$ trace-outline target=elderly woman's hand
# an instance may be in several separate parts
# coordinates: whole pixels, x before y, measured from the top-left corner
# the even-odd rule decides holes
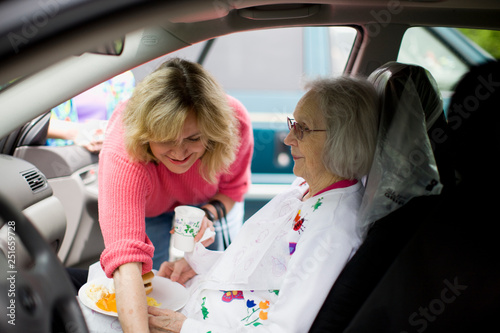
[[[186,282],[196,275],[196,273],[187,262],[184,258],[174,262],[163,262],[158,272],[158,275],[164,277],[171,279],[171,281],[180,283],[184,285]]]
[[[186,318],[183,314],[167,309],[161,309],[154,307],[148,307],[149,319],[149,328],[151,333],[166,333],[164,332],[173,333],[179,333]]]

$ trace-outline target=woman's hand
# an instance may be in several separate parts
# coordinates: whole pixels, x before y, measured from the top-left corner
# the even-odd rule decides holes
[[[205,231],[208,227],[211,231],[215,231],[215,229],[212,221],[211,221],[205,216],[204,215],[200,229],[198,233],[195,237],[194,239],[195,243],[201,240],[201,239],[204,235]],[[212,244],[215,240],[215,234],[214,236],[205,240],[201,242],[203,246],[207,247]]]
[[[101,128],[96,128],[88,129],[84,125],[79,127],[78,133],[74,139],[75,144],[82,146],[92,153],[99,153],[102,148],[104,137],[104,130]]]
[[[205,216],[204,215],[202,222],[202,223],[198,232],[194,238],[195,243],[201,240],[204,235],[205,231],[208,227],[211,231],[215,231],[215,229],[212,221],[211,221]],[[201,242],[203,246],[207,247],[212,244],[215,240],[215,235]],[[170,235],[175,233],[175,227],[174,225],[170,231]]]
[[[187,262],[184,258],[174,262],[163,262],[158,272],[158,275],[171,279],[171,281],[180,283],[184,285],[189,280],[196,275],[196,273]]]
[[[161,309],[154,307],[148,307],[149,319],[149,325],[150,333],[179,333],[186,318],[183,314],[167,309]]]

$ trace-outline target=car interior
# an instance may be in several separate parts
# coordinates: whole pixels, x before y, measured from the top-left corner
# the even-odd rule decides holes
[[[472,116],[460,114],[460,124],[470,122],[471,126],[457,126],[459,134],[450,134],[450,117],[457,116],[452,107],[455,84],[469,68],[494,58],[450,28],[500,30],[500,4],[494,0],[414,0],[403,1],[359,0],[347,1],[191,0],[182,2],[153,0],[101,1],[53,1],[8,1],[0,4],[0,113],[0,247],[6,256],[0,255],[0,332],[88,332],[74,296],[75,292],[64,271],[64,267],[87,267],[98,260],[104,246],[97,216],[98,156],[79,146],[50,147],[45,145],[52,108],[86,90],[129,69],[137,74],[152,70],[161,59],[197,48],[196,61],[203,63],[218,76],[210,52],[219,42],[249,32],[258,32],[263,40],[268,31],[307,27],[349,27],[356,32],[340,70],[349,75],[369,76],[378,73],[380,79],[374,82],[384,106],[381,112],[391,116],[409,111],[401,101],[402,92],[413,89],[424,112],[438,96],[443,100],[441,115],[427,132],[442,189],[438,195],[415,195],[402,206],[371,224],[365,241],[346,266],[333,286],[325,286],[326,300],[309,332],[465,332],[485,330],[495,324],[500,288],[499,250],[494,237],[494,214],[496,179],[478,182],[477,177],[493,173],[494,157],[498,151],[498,116],[482,110]],[[291,169],[278,166],[288,158],[281,143],[286,116],[294,111],[287,106],[275,112],[276,107],[254,113],[256,146],[260,137],[263,149],[254,153],[252,187],[246,197],[247,217],[280,191],[291,180]],[[438,52],[417,63],[416,50],[426,46],[428,34],[441,43],[439,47],[429,42],[431,49],[453,50],[454,56],[445,58]],[[255,54],[246,66],[260,75],[270,75],[278,83],[280,76],[258,71],[268,60]],[[320,62],[318,46],[312,46],[310,53],[301,55],[300,60],[305,62],[312,55],[312,64]],[[292,70],[280,54],[274,68],[276,72]],[[483,73],[490,85],[485,88],[495,94],[498,81]],[[309,76],[333,74],[313,66]],[[424,40],[406,33],[423,27]],[[257,41],[252,46],[262,43],[269,49],[277,40]],[[230,53],[223,66],[231,69],[229,61],[238,57]],[[8,321],[15,303],[15,325]],[[290,99],[292,105],[301,92],[296,89]],[[470,161],[466,172],[461,170],[463,161]],[[445,78],[444,83],[434,81],[438,75]]]

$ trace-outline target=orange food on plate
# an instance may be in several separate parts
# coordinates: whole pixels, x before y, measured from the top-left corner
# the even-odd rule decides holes
[[[91,284],[89,288],[87,289],[86,294],[89,299],[92,300],[99,309],[109,312],[113,312],[117,313],[116,298],[116,294],[114,291],[114,285],[109,290],[106,286],[99,284]],[[147,296],[147,305],[152,306],[158,307],[162,305],[159,303],[152,297]],[[152,290],[151,283],[149,283],[149,287],[150,291]],[[149,273],[154,276],[152,272]],[[148,279],[151,280],[151,278]]]
[[[113,312],[117,313],[116,300],[116,294],[114,293],[108,293],[96,302],[96,306],[102,310],[107,311]],[[155,299],[151,297],[147,297],[147,303],[149,306],[153,306],[157,307],[161,306],[161,303],[158,303]]]
[[[96,306],[104,311],[117,312],[116,301],[116,294],[114,293],[109,293],[103,297],[96,302]]]

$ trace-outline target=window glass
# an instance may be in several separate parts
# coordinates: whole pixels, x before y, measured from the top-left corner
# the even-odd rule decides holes
[[[213,41],[203,63],[204,67],[214,75],[228,93],[239,99],[254,116],[254,120],[259,121],[259,113],[291,114],[303,93],[303,85],[306,80],[322,76],[339,75],[343,73],[356,36],[356,30],[348,27],[298,27],[294,28],[280,28],[237,33],[217,38]],[[203,42],[178,51],[144,65],[134,71],[139,79],[157,67],[165,58],[177,56],[194,61],[198,60],[208,42]],[[271,118],[266,115],[264,122],[271,122]]]
[[[336,76],[343,74],[350,54],[352,50],[356,36],[357,32],[354,28],[348,27],[329,27],[330,45],[330,52],[332,67],[332,74]]]
[[[356,36],[356,29],[341,27],[295,27],[293,28],[280,28],[236,33],[217,38],[211,42],[203,42],[178,51],[134,69],[137,78],[143,77],[156,68],[167,58],[176,56],[197,62],[209,45],[209,49],[202,64],[221,84],[227,93],[242,102],[250,113],[255,143],[251,169],[254,183],[290,183],[294,178],[292,173],[293,160],[290,154],[290,148],[282,142],[289,131],[286,122],[286,117],[292,115],[297,103],[304,93],[303,86],[305,81],[318,77],[331,77],[343,73]]]
[[[142,79],[155,70],[165,61],[169,58],[176,57],[184,58],[185,59],[196,62],[203,49],[207,42],[202,42],[182,49],[173,53],[157,58],[133,69],[132,70],[136,78],[137,83],[142,80]]]
[[[402,41],[397,61],[400,62],[419,65],[429,70],[437,82],[438,86],[443,94],[453,90],[455,84],[460,79],[462,75],[468,71],[468,65],[449,48],[428,31],[420,27],[415,27],[407,30]]]
[[[303,55],[302,51],[303,39],[303,28],[290,28],[261,31],[254,31],[235,34],[217,38],[203,65],[214,74],[226,89],[237,90],[299,90],[303,71]]]
[[[496,30],[474,29],[469,29],[461,28],[457,30],[476,44],[491,57],[496,59],[500,59],[500,42],[499,44],[500,36],[500,31]]]

